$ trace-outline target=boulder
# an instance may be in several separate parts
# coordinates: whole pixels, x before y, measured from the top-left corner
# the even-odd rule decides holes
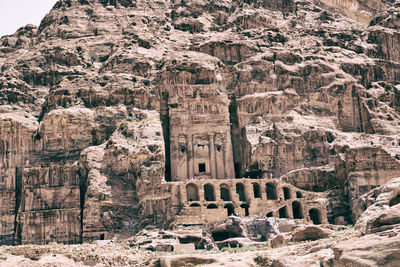
[[[287,245],[289,240],[288,237],[282,234],[279,234],[271,240],[271,247],[274,248],[278,248]]]
[[[308,240],[316,240],[328,237],[330,235],[334,232],[330,230],[322,228],[322,227],[314,225],[309,225],[311,226],[305,226],[298,228],[292,232],[292,241],[297,242]]]

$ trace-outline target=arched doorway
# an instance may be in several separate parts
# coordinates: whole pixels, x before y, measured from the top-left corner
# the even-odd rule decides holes
[[[223,207],[228,210],[227,211],[228,216],[234,215],[235,214],[235,210],[233,205],[231,204],[227,204]]]
[[[321,220],[320,211],[318,209],[314,208],[313,208],[309,210],[309,215],[310,219],[313,223],[314,224],[321,224]]]
[[[198,190],[197,186],[195,184],[191,183],[186,185],[187,201],[199,201],[199,197]]]
[[[254,198],[261,198],[261,194],[260,185],[257,183],[253,183],[252,186],[253,184],[253,188]]]
[[[294,219],[302,219],[304,217],[303,214],[301,203],[297,201],[293,201],[292,204],[293,215]]]
[[[279,209],[279,218],[288,218],[287,207],[285,206]]]
[[[236,192],[239,196],[239,201],[246,201],[245,192],[244,185],[241,183],[237,183],[236,186]]]
[[[266,186],[267,199],[270,200],[275,200],[277,199],[276,194],[276,190],[275,185],[271,183],[267,183]]]
[[[291,190],[287,187],[283,187],[284,199],[285,200],[287,200],[291,198],[290,191]]]
[[[215,201],[214,187],[210,184],[206,184],[205,186],[204,184],[204,197],[206,201]]]
[[[220,184],[220,196],[223,201],[231,201],[230,191],[228,186],[226,184],[222,184],[221,186]]]

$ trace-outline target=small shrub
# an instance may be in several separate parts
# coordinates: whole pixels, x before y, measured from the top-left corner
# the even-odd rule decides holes
[[[99,57],[95,51],[90,51],[90,52],[89,54],[92,61],[93,62],[97,62],[99,61]]]

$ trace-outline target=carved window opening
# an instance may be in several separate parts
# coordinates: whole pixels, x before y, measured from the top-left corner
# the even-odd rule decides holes
[[[215,201],[214,187],[210,184],[206,184],[205,186],[204,184],[204,197],[206,201]]]
[[[303,213],[301,203],[297,201],[293,201],[292,204],[293,215],[294,219],[303,219]]]
[[[313,223],[314,224],[321,224],[321,218],[320,211],[317,209],[314,208],[309,210],[309,215],[310,219]]]
[[[187,201],[191,202],[192,201],[199,201],[199,197],[198,190],[197,186],[194,184],[188,184],[187,186],[186,184]]]
[[[216,148],[218,152],[220,152],[222,147],[220,146],[222,145],[216,145]]]
[[[191,207],[201,207],[201,205],[197,203],[194,203],[189,206]]]
[[[267,183],[266,186],[267,199],[270,200],[275,200],[277,199],[276,194],[276,190],[275,185],[271,183]]]
[[[267,213],[266,217],[273,217],[273,212],[268,212],[270,213]]]
[[[200,163],[198,164],[199,172],[200,173],[205,173],[206,171],[206,167],[205,163]]]
[[[296,198],[303,198],[303,196],[301,192],[297,191],[296,194]]]
[[[260,185],[257,183],[253,183],[253,188],[254,198],[260,198],[261,200],[261,194]]]
[[[184,146],[180,146],[180,150],[182,154],[183,153],[186,151],[186,147]]]
[[[287,200],[291,198],[290,193],[290,189],[286,187],[283,187],[284,199],[285,200]]]
[[[237,183],[236,186],[236,192],[239,196],[239,201],[246,201],[245,193],[245,189],[243,184],[241,183]]]
[[[227,185],[221,185],[220,190],[220,196],[223,201],[231,201],[231,198],[229,188]]]
[[[103,240],[105,239],[105,235],[104,234],[100,234],[100,238],[98,239]]]
[[[285,206],[279,209],[279,218],[288,218],[287,207]]]
[[[231,204],[227,204],[223,207],[227,210],[227,215],[230,216],[235,214],[235,210],[233,205]]]

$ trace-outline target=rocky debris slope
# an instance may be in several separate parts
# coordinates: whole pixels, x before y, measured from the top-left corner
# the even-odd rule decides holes
[[[61,242],[72,243],[108,238],[121,233],[134,233],[146,226],[168,226],[180,209],[179,194],[168,181],[170,177],[169,114],[181,104],[177,99],[199,97],[199,104],[177,115],[184,117],[193,112],[223,114],[224,123],[229,124],[236,177],[281,178],[303,189],[329,192],[329,222],[350,223],[358,197],[398,176],[400,165],[399,113],[400,105],[399,1],[362,0],[325,1],[225,1],[59,0],[38,26],[28,25],[21,28],[14,34],[0,38],[0,196],[1,208],[0,244]],[[214,99],[217,94],[224,105],[199,105]],[[207,122],[210,117],[198,116],[199,121]]]

